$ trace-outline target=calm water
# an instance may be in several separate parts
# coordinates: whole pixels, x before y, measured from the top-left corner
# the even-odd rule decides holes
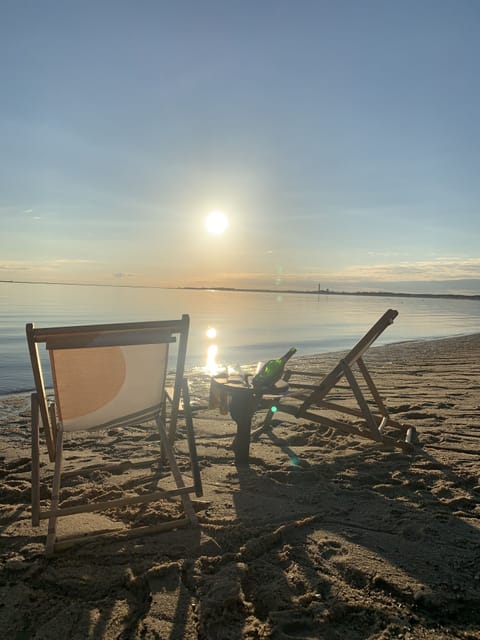
[[[182,313],[189,313],[191,320],[187,366],[196,369],[205,365],[209,348],[217,347],[216,361],[223,364],[251,364],[281,355],[291,346],[297,346],[299,356],[350,348],[379,317],[388,308],[398,309],[399,316],[380,338],[378,344],[480,332],[480,301],[384,297],[334,296],[320,296],[308,294],[290,294],[147,289],[80,286],[0,283],[0,394],[30,390],[33,386],[25,337],[25,324],[32,321],[38,327],[111,322],[169,319],[180,317]],[[216,329],[216,338],[207,337],[207,330]]]

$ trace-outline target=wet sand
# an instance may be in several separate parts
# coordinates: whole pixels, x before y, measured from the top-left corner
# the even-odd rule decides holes
[[[43,554],[45,526],[30,528],[30,451],[29,404],[27,396],[9,396],[0,400],[0,536],[0,637],[47,639],[61,638],[230,640],[251,639],[423,639],[480,638],[480,335],[372,348],[365,359],[394,419],[417,428],[420,443],[410,455],[278,414],[273,429],[251,444],[251,465],[237,468],[231,447],[235,424],[207,407],[208,382],[198,377],[192,380],[198,450],[201,461],[204,497],[194,500],[200,523],[199,527],[128,540],[88,543],[46,559]],[[68,437],[65,448],[67,470],[74,462],[95,463],[103,454],[110,460],[134,460],[137,464],[122,480],[118,474],[98,471],[83,475],[79,485],[66,484],[66,499],[72,503],[145,487],[157,437],[152,425],[122,431],[110,430],[101,437],[87,434]],[[148,524],[181,515],[176,503],[163,502],[106,514],[120,527],[134,523]],[[293,366],[327,371],[338,360],[339,354],[293,359]],[[181,464],[187,466],[186,443],[181,427],[177,447]],[[257,414],[254,421],[260,425],[263,415]]]

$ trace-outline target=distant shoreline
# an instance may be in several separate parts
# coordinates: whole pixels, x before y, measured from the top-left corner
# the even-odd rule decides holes
[[[320,295],[379,297],[452,299],[480,300],[480,294],[451,294],[429,293],[413,293],[381,291],[355,291],[351,292],[326,289],[311,290],[291,289],[247,288],[212,286],[211,287],[179,286],[174,287],[151,285],[114,284],[94,283],[80,283],[45,281],[34,281],[0,280],[0,283],[17,284],[51,285],[93,287],[148,289],[183,290],[235,292],[262,293]]]
[[[461,299],[480,300],[480,294],[445,294],[423,293],[410,293],[381,291],[377,292],[361,291],[351,292],[331,290],[329,289],[311,290],[277,289],[218,287],[197,287],[187,286],[185,287],[175,287],[175,289],[190,290],[226,291],[239,292],[267,293],[288,294],[327,295],[352,296],[392,297],[421,298],[432,298]]]

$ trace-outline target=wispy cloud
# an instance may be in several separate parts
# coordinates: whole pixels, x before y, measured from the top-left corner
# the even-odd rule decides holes
[[[360,281],[366,279],[371,280],[388,281],[407,280],[416,281],[449,280],[480,277],[480,258],[466,258],[444,257],[432,260],[418,261],[407,261],[369,265],[352,265],[338,272],[327,274],[338,279],[344,279]]]
[[[417,284],[427,291],[430,283],[443,282],[445,291],[449,291],[448,282],[451,282],[453,287],[457,287],[455,281],[471,281],[473,286],[474,281],[480,282],[480,258],[441,257],[436,259],[419,261],[385,262],[373,265],[354,265],[330,272],[311,270],[296,272],[286,269],[282,272],[212,272],[207,275],[203,274],[191,279],[188,284],[195,286],[228,286],[240,288],[298,289],[313,290],[320,284],[324,287],[337,288],[375,290],[392,286],[394,291],[396,282],[405,290],[405,283]]]
[[[308,279],[315,281],[327,278],[331,279],[352,281],[375,280],[389,282],[410,280],[416,281],[453,280],[457,279],[480,278],[480,258],[441,257],[436,259],[419,261],[384,262],[379,264],[365,265],[360,264],[349,266],[339,270],[325,271],[312,270],[300,272],[290,272],[286,268],[280,275],[284,283]],[[279,274],[271,272],[239,272],[225,273],[219,272],[210,274],[210,279],[219,281],[266,281],[276,279]]]
[[[43,216],[37,213],[33,208],[29,208],[23,209],[18,206],[0,205],[0,218],[4,221],[8,220],[23,221],[27,218],[33,220],[39,220],[43,219]]]
[[[105,264],[102,262],[97,260],[78,258],[58,258],[51,261],[52,266],[61,265],[65,265],[86,264],[96,264],[94,265]]]
[[[117,279],[121,279],[138,278],[142,276],[142,274],[138,273],[121,272],[113,273],[113,277]]]
[[[18,271],[32,271],[40,273],[56,271],[65,266],[86,265],[98,265],[103,264],[98,261],[86,259],[58,258],[55,259],[42,261],[14,260],[0,262],[0,270],[13,272]]]
[[[16,264],[14,265],[10,263],[3,263],[5,264],[0,264],[0,270],[5,271],[31,270],[31,267],[24,265],[20,265]]]

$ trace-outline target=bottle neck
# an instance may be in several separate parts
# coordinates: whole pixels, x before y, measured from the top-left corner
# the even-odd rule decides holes
[[[285,363],[293,356],[296,351],[296,348],[291,348],[288,352],[281,357],[282,362]]]

